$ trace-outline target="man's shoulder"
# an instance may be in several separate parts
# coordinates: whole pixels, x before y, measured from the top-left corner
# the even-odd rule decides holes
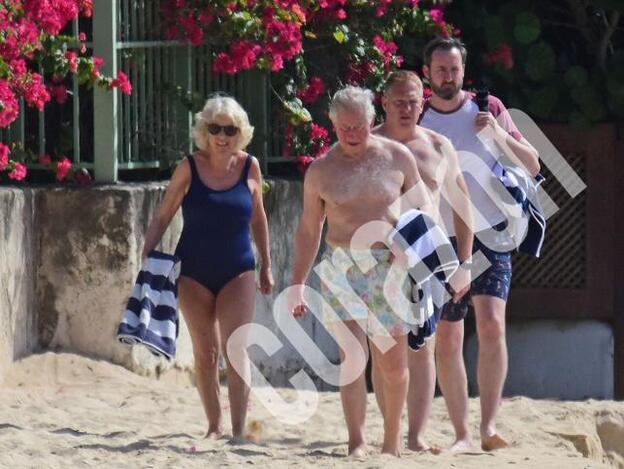
[[[501,99],[494,95],[489,95],[488,100],[488,108],[491,113],[495,116],[497,116],[508,110]]]
[[[340,149],[338,144],[334,143],[323,155],[318,157],[311,163],[306,172],[310,172],[311,169],[314,172],[319,172],[323,173],[329,171],[334,171],[337,163],[339,163],[339,157]]]
[[[383,129],[384,131],[384,123],[382,123],[375,126],[371,129],[371,133],[378,136],[381,135],[383,136],[384,134]]]
[[[488,94],[488,108],[489,112],[493,114],[495,117],[500,114],[506,111],[506,107],[501,99],[497,96],[493,94]],[[476,103],[477,97],[476,93],[470,91],[466,91],[467,95],[471,101]]]
[[[419,126],[419,130],[423,132],[424,134],[431,142],[440,144],[449,142],[448,138],[443,135],[440,133],[431,129],[425,127]]]
[[[335,149],[331,149],[322,156],[314,159],[308,168],[306,172],[319,172],[325,171],[328,166],[331,166],[333,160],[335,160]]]
[[[377,148],[384,152],[388,152],[394,154],[410,153],[404,144],[398,141],[392,139],[381,134],[373,134],[371,137]]]
[[[430,151],[432,145],[438,152],[442,146],[451,145],[451,143],[449,139],[440,133],[422,126],[417,126],[418,134],[413,140],[406,142],[406,146],[413,151]]]

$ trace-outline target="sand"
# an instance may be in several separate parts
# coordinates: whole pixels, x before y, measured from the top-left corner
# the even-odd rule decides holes
[[[624,467],[624,403],[608,401],[562,402],[530,399],[522,397],[505,399],[501,411],[500,431],[513,442],[510,448],[493,453],[475,452],[471,454],[455,455],[447,452],[437,455],[405,451],[401,459],[379,454],[383,424],[372,395],[369,395],[367,425],[372,454],[364,461],[346,459],[346,435],[338,393],[321,393],[318,411],[304,424],[289,426],[277,422],[263,406],[256,394],[250,402],[249,420],[259,438],[257,443],[234,446],[223,440],[203,440],[206,425],[196,390],[190,383],[154,380],[136,375],[121,367],[71,354],[48,353],[27,357],[18,363],[6,374],[0,392],[0,468],[79,468],[88,467],[129,468],[272,467],[355,467],[370,468],[393,467],[429,468],[433,467],[474,468],[581,468]],[[436,398],[428,433],[429,443],[446,447],[450,442],[452,435],[443,400]],[[478,401],[472,398],[470,419],[476,435],[478,422]],[[227,415],[227,392],[224,387],[222,404]],[[281,390],[283,396],[294,398],[293,391]]]

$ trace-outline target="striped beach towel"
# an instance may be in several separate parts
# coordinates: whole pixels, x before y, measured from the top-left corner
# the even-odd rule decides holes
[[[408,343],[413,350],[417,350],[425,344],[435,333],[438,319],[437,311],[444,304],[448,281],[459,266],[459,261],[450,241],[444,232],[429,216],[418,210],[413,209],[404,213],[399,219],[395,231],[391,234],[390,243],[397,243],[407,258],[410,276],[414,282],[412,290],[412,301],[418,304],[417,318],[416,323],[408,335]]]
[[[117,332],[117,338],[120,342],[131,345],[142,344],[148,348],[153,354],[171,359],[175,356],[178,329],[177,294],[177,282],[180,272],[180,261],[178,257],[157,251],[152,251],[145,261],[138,275]]]
[[[407,256],[410,275],[416,284],[420,285],[428,281],[434,276],[442,282],[446,282],[460,265],[452,245],[445,233],[429,216],[419,210],[412,209],[402,214],[397,223],[396,230],[391,236],[391,242],[398,243]]]
[[[503,165],[499,163],[495,168],[494,172],[517,204],[522,208],[522,222],[513,225],[521,228],[512,231],[514,237],[518,239],[515,244],[519,251],[536,257],[540,256],[544,241],[546,226],[546,220],[543,214],[537,191],[538,187],[546,179],[539,173],[534,179],[526,173],[521,168],[509,165]]]

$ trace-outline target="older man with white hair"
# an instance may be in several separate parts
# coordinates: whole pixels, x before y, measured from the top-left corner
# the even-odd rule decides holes
[[[310,166],[305,177],[303,211],[295,240],[295,257],[292,278],[295,292],[290,301],[293,314],[298,317],[303,315],[307,308],[303,297],[304,285],[318,251],[325,217],[328,223],[326,237],[327,249],[322,257],[337,279],[321,275],[323,298],[332,311],[325,323],[340,347],[341,362],[359,354],[361,363],[356,372],[341,365],[340,376],[351,374],[351,378],[341,381],[340,390],[349,437],[349,454],[358,457],[366,454],[365,415],[367,398],[364,372],[368,351],[367,336],[370,341],[373,364],[384,388],[384,436],[382,452],[400,456],[402,442],[400,424],[408,386],[408,379],[406,335],[409,329],[406,313],[398,313],[388,302],[386,284],[397,270],[391,269],[394,259],[382,233],[373,234],[373,243],[357,235],[364,226],[394,226],[399,214],[391,206],[400,199],[406,199],[410,206],[426,211],[431,209],[428,194],[419,174],[416,162],[407,148],[400,143],[371,134],[375,114],[372,91],[348,85],[334,94],[329,112],[338,140],[328,153]],[[368,255],[376,261],[374,267],[364,272],[358,259]],[[398,278],[399,290],[410,285]]]

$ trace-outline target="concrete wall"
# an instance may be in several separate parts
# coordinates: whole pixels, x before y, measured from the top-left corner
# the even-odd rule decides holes
[[[189,371],[192,367],[192,354],[188,332],[182,321],[176,360],[171,363],[153,357],[142,347],[127,347],[116,342],[115,333],[139,265],[143,237],[150,218],[164,192],[164,184],[150,183],[80,188],[0,188],[0,215],[4,222],[0,226],[0,374],[15,359],[41,349],[68,350],[118,363],[141,374],[175,376],[177,371]],[[505,390],[506,395],[522,394],[534,397],[585,398],[609,398],[613,396],[613,335],[609,325],[596,322],[532,321],[508,324],[510,370]],[[292,260],[292,245],[301,209],[302,187],[300,182],[273,181],[271,191],[264,196],[271,236],[273,272],[277,283],[272,297],[256,296],[256,322],[278,338],[281,347],[271,355],[256,345],[249,350],[261,373],[276,385],[288,385],[291,377],[303,367],[320,389],[331,389],[316,376],[277,326],[273,314],[273,301],[288,284]],[[337,346],[313,316],[309,315],[298,323],[332,363],[338,362]],[[471,391],[475,393],[476,340],[475,336],[467,338],[466,353]],[[182,226],[179,214],[164,237],[161,249],[172,253]],[[311,287],[318,287],[318,278],[311,274]]]
[[[276,296],[286,288],[290,279],[293,256],[293,242],[301,211],[302,201],[302,184],[297,182],[279,181],[271,181],[271,191],[265,195],[264,201],[268,219],[271,243],[272,265],[275,281],[274,293],[270,296],[257,295],[255,321],[269,329],[282,342],[282,347],[273,355],[269,356],[257,346],[250,350],[251,357],[258,365],[259,370],[276,385],[289,385],[289,379],[299,370],[303,368],[312,378],[319,390],[335,389],[317,377],[277,325],[274,315],[273,304]],[[297,321],[302,328],[333,363],[339,363],[338,347],[312,313]],[[319,291],[319,278],[312,272],[308,284]],[[319,254],[324,250],[322,245]]]
[[[9,364],[16,358],[40,349],[67,350],[118,363],[140,374],[155,375],[177,370],[188,371],[192,369],[192,351],[188,331],[182,319],[176,359],[171,363],[154,357],[142,347],[129,347],[116,342],[115,333],[136,274],[140,267],[140,256],[145,230],[166,187],[163,183],[125,184],[87,188],[0,189],[0,211],[8,221],[3,227],[2,255],[8,260],[0,265],[2,284],[0,299],[3,329],[0,345],[7,350],[0,365]],[[290,375],[307,365],[275,324],[272,307],[275,296],[285,288],[290,276],[292,242],[301,208],[302,184],[298,182],[273,181],[271,191],[264,196],[271,234],[273,272],[276,282],[275,294],[268,297],[258,294],[256,301],[256,321],[274,333],[284,346],[270,357],[257,346],[250,351],[262,374],[275,384],[286,385]],[[299,323],[333,362],[338,360],[337,347],[311,315]],[[182,225],[182,218],[178,213],[163,238],[160,249],[173,253]],[[325,388],[321,380],[314,379],[321,389]]]
[[[115,333],[129,293],[140,266],[142,242],[149,219],[164,192],[163,184],[100,186],[88,190],[60,188],[38,192],[38,230],[40,238],[40,251],[37,275],[38,321],[40,344],[44,349],[69,350],[122,364],[132,370],[144,374],[159,373],[171,367],[187,368],[193,364],[187,331],[183,328],[176,360],[171,363],[155,358],[142,347],[130,348],[115,341]],[[181,227],[181,218],[177,215],[163,238],[161,249],[172,253]]]
[[[614,383],[614,360],[613,349],[614,339],[612,329],[608,324],[597,321],[571,321],[535,320],[524,323],[513,322],[507,325],[507,339],[509,355],[509,370],[504,392],[505,396],[522,395],[534,398],[582,399],[590,398],[613,399]],[[477,353],[477,335],[471,335],[466,342],[465,355],[471,395],[479,392],[476,377]]]
[[[34,192],[28,189],[4,188],[0,190],[0,262],[0,379],[5,369],[15,360],[31,353],[39,347],[35,320],[36,306],[34,291],[36,283],[35,266],[36,240],[33,228],[35,224]]]

